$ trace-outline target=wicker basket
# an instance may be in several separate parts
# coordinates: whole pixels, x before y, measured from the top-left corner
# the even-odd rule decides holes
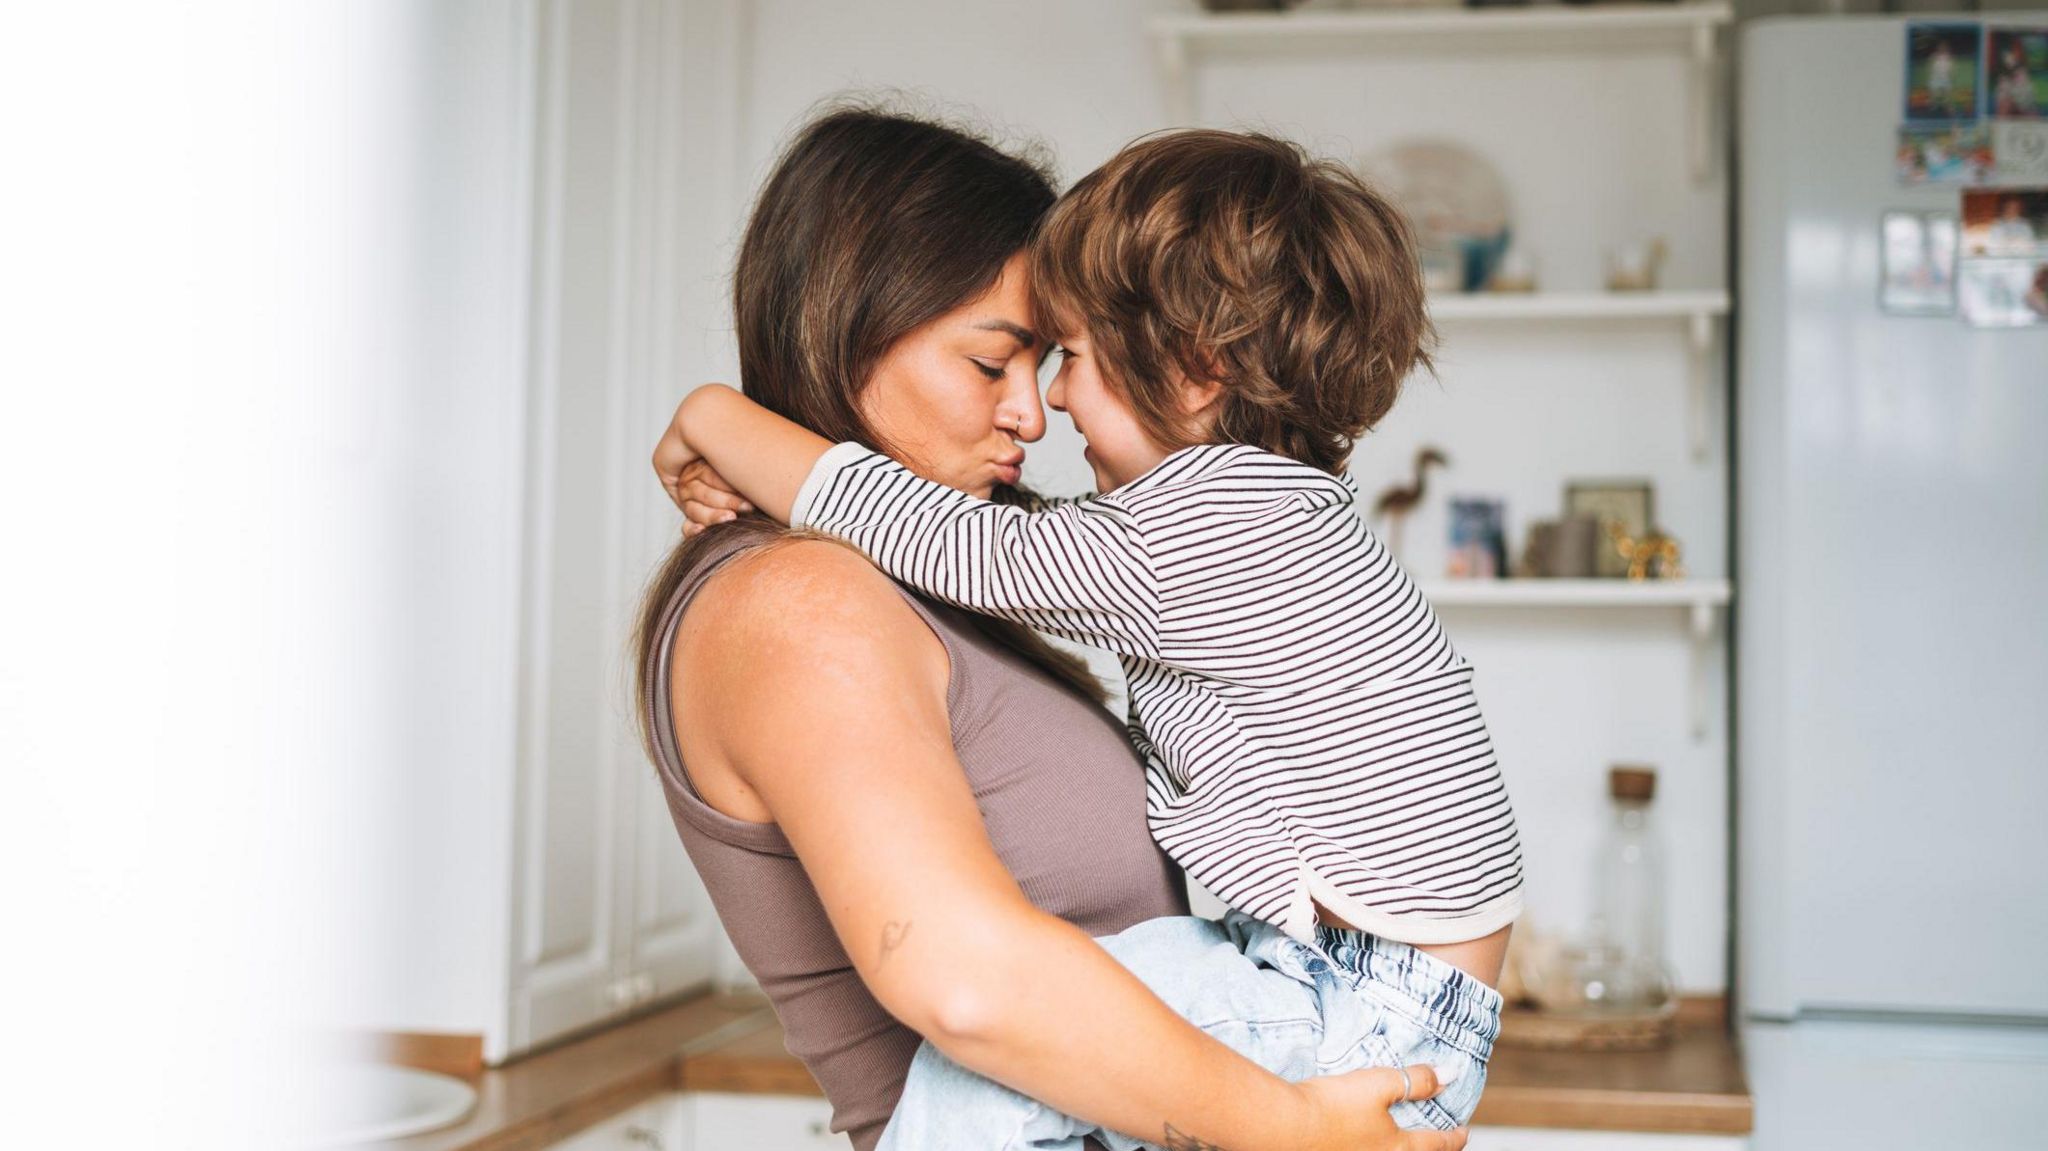
[[[1504,1012],[1498,1044],[1517,1048],[1593,1051],[1646,1051],[1668,1045],[1676,1031],[1676,1003],[1664,1011],[1634,1015],[1561,1015],[1526,1009],[1510,1009]]]

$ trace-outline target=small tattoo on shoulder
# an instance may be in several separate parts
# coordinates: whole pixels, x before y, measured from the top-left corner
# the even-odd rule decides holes
[[[891,921],[886,923],[882,931],[880,955],[878,961],[878,965],[886,962],[893,952],[907,940],[913,925],[910,921]]]
[[[1221,1145],[1209,1142],[1181,1131],[1170,1122],[1165,1124],[1162,1146],[1167,1151],[1224,1151]]]

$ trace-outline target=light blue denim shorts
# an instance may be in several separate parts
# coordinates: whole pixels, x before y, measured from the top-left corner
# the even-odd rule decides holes
[[[1402,1127],[1449,1129],[1467,1124],[1484,1086],[1486,1067],[1499,1026],[1502,997],[1484,983],[1410,946],[1353,931],[1319,928],[1312,947],[1262,922],[1232,911],[1221,922],[1189,917],[1154,919],[1098,941],[1177,1012],[1254,1062],[1291,1081],[1374,1066],[1433,1065],[1448,1084],[1436,1098],[1402,1102],[1392,1109]],[[904,1093],[880,1144],[881,1151],[1080,1150],[1087,1135],[1118,1151],[1157,1146],[1065,1115],[955,1064],[926,1042],[913,1061]]]

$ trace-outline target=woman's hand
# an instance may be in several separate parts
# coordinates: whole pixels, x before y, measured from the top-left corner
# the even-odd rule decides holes
[[[725,522],[754,509],[705,459],[699,458],[683,466],[673,483],[667,475],[662,476],[664,486],[685,517],[682,536],[689,538],[718,523]]]
[[[1403,1130],[1395,1123],[1389,1111],[1399,1101],[1433,1098],[1442,1088],[1434,1069],[1427,1065],[1408,1066],[1405,1082],[1400,1069],[1371,1067],[1339,1075],[1303,1080],[1296,1085],[1309,1100],[1309,1113],[1316,1118],[1312,1142],[1303,1146],[1356,1149],[1360,1151],[1459,1151],[1466,1145],[1467,1131]],[[1207,1146],[1191,1142],[1190,1147]]]

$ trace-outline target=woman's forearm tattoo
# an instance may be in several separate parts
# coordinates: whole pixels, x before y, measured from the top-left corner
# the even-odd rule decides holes
[[[1166,1122],[1161,1145],[1168,1151],[1226,1151],[1221,1145],[1209,1142],[1179,1130],[1170,1122]]]
[[[910,921],[890,921],[882,928],[880,953],[877,963],[878,967],[886,962],[894,951],[905,942],[913,926]]]

